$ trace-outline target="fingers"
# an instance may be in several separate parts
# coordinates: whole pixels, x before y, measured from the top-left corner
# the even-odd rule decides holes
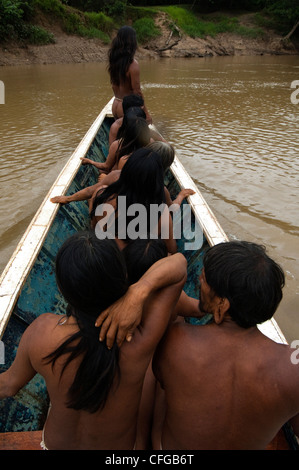
[[[104,321],[108,316],[108,309],[107,309],[102,312],[101,313],[97,318],[95,323],[95,327],[97,327],[101,326]]]
[[[117,336],[117,325],[116,327],[113,323],[109,325],[109,328],[105,335],[106,337],[106,345],[108,349],[110,349],[112,348],[115,341],[115,339]]]
[[[57,196],[52,198],[49,200],[53,203],[58,203],[63,204],[67,202],[66,199],[66,197],[64,196]]]
[[[117,325],[116,325],[112,322],[111,317],[108,316],[108,311],[104,311],[97,319],[95,325],[97,327],[101,326],[100,327],[99,341],[104,342],[106,339],[106,345],[108,349],[112,348],[116,338],[118,329]]]

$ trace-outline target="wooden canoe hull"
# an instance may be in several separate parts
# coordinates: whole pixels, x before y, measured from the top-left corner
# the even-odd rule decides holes
[[[25,233],[4,271],[1,277],[0,298],[0,335],[5,347],[5,363],[0,368],[0,372],[6,370],[13,362],[20,339],[27,326],[39,315],[45,312],[53,312],[64,315],[66,305],[56,286],[55,277],[55,257],[62,243],[75,232],[89,228],[89,215],[87,201],[72,203],[62,206],[50,202],[50,198],[62,194],[72,194],[97,182],[98,172],[92,165],[82,166],[80,158],[85,157],[98,161],[104,161],[108,153],[108,138],[110,125],[113,121],[111,110],[112,99],[99,115],[72,155],[50,190]],[[192,210],[191,235],[199,226],[203,242],[199,248],[185,250],[186,243],[190,243],[190,233],[182,233],[182,237],[177,242],[179,251],[184,252],[188,262],[188,276],[185,288],[188,295],[198,297],[198,277],[202,267],[203,254],[208,247],[229,239],[177,156],[165,179],[165,183],[174,199],[181,188],[192,188],[196,193],[183,202],[183,206],[188,204]],[[45,421],[48,408],[48,395],[43,378],[38,374],[14,397],[0,401],[0,433],[24,432],[41,430]],[[287,343],[276,322],[272,320],[260,326],[261,330],[275,341]],[[189,319],[190,323],[207,323],[211,318],[207,316],[201,320]],[[181,218],[174,218],[174,228],[182,222]]]

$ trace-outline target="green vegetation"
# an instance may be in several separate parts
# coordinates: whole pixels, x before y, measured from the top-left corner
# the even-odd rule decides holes
[[[298,37],[299,33],[299,27],[293,28],[299,20],[299,0],[207,0],[187,1],[181,0],[177,6],[166,0],[130,0],[117,0],[113,1],[107,0],[0,0],[0,42],[4,42],[12,39],[26,43],[45,44],[55,41],[53,34],[38,26],[40,16],[48,18],[50,23],[58,23],[66,33],[92,38],[99,38],[107,44],[111,41],[112,33],[123,24],[131,24],[136,30],[138,42],[142,44],[159,35],[161,31],[156,27],[154,19],[158,11],[165,11],[170,19],[170,28],[176,26],[192,37],[204,37],[208,35],[213,37],[220,33],[228,32],[250,37],[260,37],[263,33],[263,28],[272,28],[284,36],[290,32]],[[240,24],[237,17],[240,12],[246,11],[255,12],[256,26],[249,28]]]
[[[137,38],[139,43],[143,44],[151,39],[156,37],[160,35],[160,31],[156,26],[153,18],[146,17],[136,20],[133,24],[133,26],[136,31]]]
[[[8,39],[20,40],[32,44],[46,44],[54,41],[54,36],[40,27],[25,21],[25,18],[31,18],[33,14],[33,10],[30,5],[26,2],[11,0],[0,0],[0,41],[4,41]]]
[[[287,35],[295,24],[299,21],[299,4],[298,0],[285,0],[275,1],[263,0],[263,9],[259,12],[256,13],[256,18],[257,24],[264,27],[273,29],[279,33],[283,35]],[[299,28],[297,28],[296,35],[299,36]]]
[[[188,35],[194,38],[198,37],[215,36],[220,33],[228,32],[250,37],[258,37],[264,35],[263,30],[257,27],[251,28],[240,25],[238,19],[234,17],[227,16],[223,14],[211,15],[205,15],[204,19],[196,15],[186,7],[168,6],[170,7],[161,7],[162,10],[168,13],[178,27]]]
[[[114,20],[101,12],[96,13],[92,12],[84,12],[68,6],[64,4],[59,0],[28,0],[28,2],[20,0],[0,0],[0,42],[4,42],[12,39],[23,42],[34,44],[46,44],[55,41],[53,34],[34,24],[39,13],[41,12],[55,21],[60,24],[62,29],[69,34],[76,34],[90,38],[95,37],[99,38],[106,43],[110,43],[110,34],[116,27]]]

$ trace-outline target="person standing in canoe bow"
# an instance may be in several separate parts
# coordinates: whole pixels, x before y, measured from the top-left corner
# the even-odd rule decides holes
[[[123,26],[118,31],[116,36],[113,40],[108,55],[108,70],[113,91],[115,97],[112,106],[112,112],[115,119],[117,119],[123,116],[123,109],[122,102],[124,97],[128,95],[135,94],[139,95],[143,98],[140,82],[140,68],[135,56],[138,45],[137,43],[136,32],[131,26]],[[149,125],[152,123],[152,119],[145,105],[144,106],[144,110],[146,114],[146,119]]]

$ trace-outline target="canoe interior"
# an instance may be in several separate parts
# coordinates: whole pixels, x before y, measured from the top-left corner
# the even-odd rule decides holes
[[[89,228],[89,217],[87,201],[69,203],[60,207],[33,267],[24,285],[9,321],[2,339],[5,345],[5,365],[0,366],[0,373],[10,366],[14,359],[20,339],[27,326],[39,315],[46,312],[64,314],[66,305],[56,286],[55,277],[55,257],[62,243],[75,232]],[[42,429],[48,409],[48,396],[43,378],[38,374],[14,397],[0,401],[0,432],[29,431],[34,431]],[[184,252],[188,262],[188,277],[186,285],[186,291],[189,295],[198,297],[198,276],[202,266],[202,256],[208,246],[207,240],[203,237],[203,245],[201,250],[189,250]],[[114,119],[106,117],[85,157],[98,161],[104,161],[108,153],[108,138],[110,126]],[[91,165],[81,165],[66,194],[72,194],[87,186],[97,183],[98,171]],[[165,178],[165,182],[173,198],[179,193],[180,187],[169,170]],[[190,241],[183,238],[177,242],[179,251],[184,251],[184,243]],[[194,231],[194,218],[192,215],[192,223],[191,230]],[[208,316],[199,323],[204,323],[209,320]],[[189,319],[193,323],[198,323],[196,319]],[[180,219],[174,223],[181,223]]]

